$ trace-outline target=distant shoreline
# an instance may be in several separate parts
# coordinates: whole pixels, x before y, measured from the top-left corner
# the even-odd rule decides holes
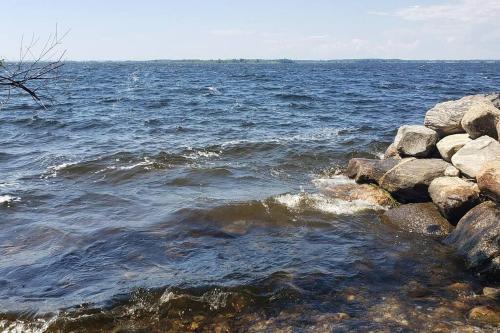
[[[500,62],[500,59],[479,59],[457,60],[426,60],[416,59],[412,60],[404,59],[368,59],[343,59],[321,60],[293,59],[162,59],[140,60],[65,60],[66,63],[213,63],[236,64],[242,63],[249,64],[269,64],[306,63],[368,63],[372,62],[383,63],[495,63]],[[17,60],[6,60],[5,63],[15,63]]]

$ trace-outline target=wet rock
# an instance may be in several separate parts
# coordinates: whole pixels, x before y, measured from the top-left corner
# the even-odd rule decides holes
[[[438,139],[438,134],[433,130],[421,125],[403,125],[398,130],[394,143],[398,153],[404,156],[427,157],[433,150]]]
[[[407,204],[394,208],[390,209],[383,214],[381,218],[383,222],[396,226],[403,230],[410,232],[426,235],[437,236],[444,236],[451,232],[453,228],[447,220],[443,218],[436,207],[431,203],[416,203],[414,204]]]
[[[398,152],[396,147],[393,142],[386,150],[384,154],[383,159],[387,159],[391,158],[396,159],[401,159],[401,157]]]
[[[412,202],[422,202],[429,201],[428,187],[434,178],[444,176],[445,169],[451,165],[440,159],[408,159],[402,161],[380,178],[379,183],[381,187],[393,195],[394,198],[403,203]]]
[[[413,298],[420,298],[428,296],[432,294],[431,290],[420,283],[416,281],[411,281],[405,286],[405,290],[407,294],[407,295]]]
[[[500,300],[500,288],[485,287],[484,289],[483,287],[483,295],[489,298],[496,299]]]
[[[495,107],[492,102],[483,102],[479,103],[476,103],[471,106],[464,115],[461,121],[462,128],[469,134],[470,138],[475,139],[485,135],[495,138],[498,138],[496,127],[497,123],[500,119],[500,110]]]
[[[485,163],[477,175],[477,180],[479,188],[481,192],[493,200],[500,202],[500,156],[494,160]]]
[[[389,207],[396,205],[396,202],[388,192],[375,185],[367,184],[358,184],[354,183],[352,184],[336,184],[323,188],[322,191],[330,197],[348,201],[363,200],[377,205]]]
[[[492,202],[485,202],[478,205],[472,209],[460,219],[454,231],[445,239],[445,243],[451,245],[457,249],[458,253],[465,257],[468,268],[476,270],[492,277],[500,277],[500,209]]]
[[[442,158],[447,161],[450,162],[453,155],[467,143],[473,140],[466,133],[464,134],[456,134],[444,137],[444,138],[437,142],[436,146]]]
[[[441,136],[443,136],[465,132],[461,125],[461,121],[464,115],[474,103],[486,103],[491,102],[491,99],[482,95],[473,95],[471,96],[466,96],[458,100],[449,101],[440,103],[437,104],[426,113],[424,122],[425,126],[435,130]]]
[[[465,144],[462,148],[455,153],[451,159],[454,166],[458,168],[461,172],[471,178],[475,178],[483,166],[488,162],[494,160],[500,156],[500,143],[494,139],[488,136],[483,136]]]
[[[444,175],[446,176],[453,177],[459,177],[460,175],[460,170],[459,170],[455,167],[452,164],[445,169]]]
[[[469,312],[468,317],[471,320],[495,326],[500,325],[500,312],[490,307],[486,306],[477,306],[479,307],[475,307]]]
[[[456,224],[462,216],[479,202],[479,188],[475,183],[456,177],[440,177],[434,179],[431,183],[428,190],[432,200],[444,217],[446,217],[452,224]]]
[[[389,170],[399,163],[399,161],[395,159],[388,159],[384,160],[374,159],[358,158],[354,158],[349,161],[346,173],[349,178],[353,178],[359,183],[378,183],[379,179]]]

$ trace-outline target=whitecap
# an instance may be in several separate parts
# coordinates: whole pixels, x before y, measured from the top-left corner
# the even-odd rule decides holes
[[[21,200],[21,199],[22,198],[9,195],[0,195],[0,204],[8,204],[12,202],[17,202]]]
[[[283,194],[273,198],[276,202],[285,206],[292,211],[299,212],[305,210],[313,210],[340,215],[350,215],[364,211],[371,210],[385,210],[386,208],[380,205],[364,200],[356,200],[350,201],[329,197],[322,194],[311,194],[303,192],[298,194]]]

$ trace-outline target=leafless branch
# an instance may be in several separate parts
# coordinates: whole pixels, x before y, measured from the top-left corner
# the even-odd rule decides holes
[[[55,32],[49,35],[47,39],[39,46],[40,39],[33,34],[28,45],[24,45],[24,35],[21,39],[21,43],[18,61],[14,63],[6,62],[0,60],[0,96],[4,97],[0,102],[0,108],[11,99],[11,92],[16,91],[27,94],[39,105],[45,109],[45,101],[52,101],[53,99],[48,93],[51,83],[59,78],[58,71],[63,65],[63,60],[66,50],[61,50],[62,42],[69,32],[69,30],[60,36],[56,24]]]

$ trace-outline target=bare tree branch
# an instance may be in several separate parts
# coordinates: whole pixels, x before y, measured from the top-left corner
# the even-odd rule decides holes
[[[66,50],[61,50],[60,48],[62,41],[70,31],[68,30],[60,37],[56,24],[55,33],[50,34],[39,50],[36,51],[40,39],[33,34],[28,45],[24,46],[24,35],[21,39],[21,44],[19,52],[19,60],[13,64],[0,59],[0,96],[7,96],[0,100],[0,108],[11,99],[11,92],[15,90],[28,95],[41,107],[45,108],[44,101],[52,101],[51,95],[44,95],[51,83],[59,78],[58,71],[63,65],[63,60]]]

